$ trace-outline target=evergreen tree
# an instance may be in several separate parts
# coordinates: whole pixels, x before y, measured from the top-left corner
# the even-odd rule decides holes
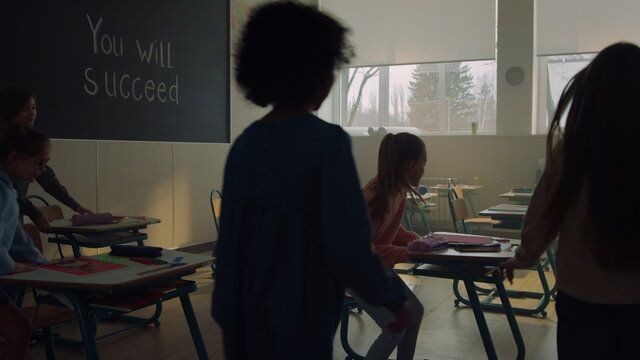
[[[427,130],[439,130],[439,78],[438,69],[437,65],[431,64],[419,64],[412,70],[412,79],[409,85],[410,96],[408,101],[410,126],[421,128]]]
[[[473,80],[473,76],[470,72],[470,67],[459,62],[445,63],[446,81],[446,96],[449,118],[449,123],[450,129],[457,130],[464,130],[469,128],[470,121],[471,123],[476,111],[474,104],[475,97],[472,91],[474,86]]]
[[[444,77],[440,73],[439,68],[442,64],[421,64],[416,66],[412,72],[412,80],[410,81],[409,118],[412,126],[418,127],[426,130],[439,131],[448,130],[440,126],[440,115],[448,116],[449,129],[458,130],[467,129],[476,113],[473,90],[473,76],[470,72],[470,67],[459,62],[443,64],[445,68]],[[440,87],[444,81],[446,102],[441,102]]]

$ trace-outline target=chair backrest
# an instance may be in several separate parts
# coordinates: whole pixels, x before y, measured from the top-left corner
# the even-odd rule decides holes
[[[451,186],[448,191],[448,202],[450,210],[453,226],[455,232],[460,232],[461,229],[465,234],[467,231],[466,226],[463,220],[469,217],[469,216],[465,200],[462,196],[462,191],[461,187],[457,186]]]
[[[219,226],[218,219],[221,215],[221,211],[222,195],[220,191],[214,188],[210,193],[210,204],[212,212],[214,223],[216,230],[219,235]]]
[[[40,233],[36,225],[32,224],[23,224],[22,226],[24,231],[30,236],[35,247],[42,253],[43,253],[43,247],[41,238]]]
[[[463,191],[461,187],[462,186],[451,186],[449,189],[448,193],[451,200],[456,199],[463,199],[464,197]]]
[[[45,207],[51,205],[42,197],[38,195],[29,195],[25,198],[28,200],[37,200],[43,203]]]
[[[57,205],[48,205],[50,206],[46,206],[38,207],[38,208],[41,212],[53,220],[63,219],[64,217],[61,207]]]
[[[452,199],[453,212],[454,220],[459,221],[463,221],[469,217],[469,216],[465,201],[464,199],[454,199],[453,201]]]
[[[426,215],[424,210],[427,209],[428,205],[425,199],[421,197],[418,197],[412,194],[412,198],[406,200],[405,211],[404,211],[402,224],[407,230],[417,232],[413,225],[413,221],[416,217],[420,220],[420,224],[423,231],[422,235],[426,235],[432,232],[427,220]]]

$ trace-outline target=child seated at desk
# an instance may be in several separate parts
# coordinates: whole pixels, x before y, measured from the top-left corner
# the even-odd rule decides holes
[[[36,96],[28,89],[17,87],[9,87],[0,92],[0,137],[4,128],[12,124],[21,124],[30,127],[34,126],[37,113],[36,108]],[[35,179],[44,190],[56,199],[78,213],[83,214],[91,214],[92,211],[82,206],[69,194],[67,190],[59,181],[55,173],[49,166],[45,165]],[[22,223],[22,215],[27,215],[38,228],[42,232],[48,232],[51,220],[36,207],[26,196],[31,181],[19,179],[14,181],[14,186],[18,194],[18,201],[21,215],[20,220]]]
[[[8,127],[0,139],[0,275],[30,271],[34,265],[48,262],[35,247],[31,239],[23,230],[18,219],[19,213],[16,191],[13,186],[13,182],[17,180],[33,181],[37,177],[48,162],[51,148],[48,138],[37,130],[20,124],[15,124]],[[10,299],[15,301],[18,289],[11,287],[1,287],[0,291],[5,293]]]
[[[420,237],[418,234],[406,230],[401,224],[405,208],[406,194],[411,193],[419,197],[414,189],[422,178],[427,158],[425,143],[416,136],[408,133],[387,134],[382,140],[379,151],[377,176],[363,187],[363,191],[372,227],[372,245],[386,268],[392,269],[395,264],[410,261],[409,253],[406,246],[410,242]],[[400,333],[392,333],[387,330],[387,323],[393,320],[393,316],[388,309],[370,305],[355,292],[349,289],[354,298],[381,328],[382,332],[372,345],[366,355],[365,359],[388,359],[393,350],[398,347],[397,360],[413,360],[418,333],[423,315],[423,307],[413,292],[404,284],[404,292],[408,299],[411,319],[405,331]]]

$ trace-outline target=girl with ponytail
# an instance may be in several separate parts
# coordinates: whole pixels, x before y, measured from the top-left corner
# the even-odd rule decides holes
[[[423,175],[427,157],[425,144],[421,139],[410,133],[387,134],[382,140],[379,151],[377,176],[364,186],[363,191],[372,228],[372,247],[378,254],[385,268],[392,269],[396,263],[411,261],[406,247],[408,243],[420,237],[417,233],[405,230],[401,225],[407,193],[416,193],[415,189]],[[387,308],[370,306],[350,289],[352,296],[376,322],[381,328],[382,332],[368,351],[365,359],[388,359],[393,350],[398,347],[397,360],[413,359],[417,337],[424,310],[414,293],[404,284],[404,291],[406,296],[411,316],[408,327],[402,333],[390,333],[387,328],[389,323],[394,320],[394,315]]]

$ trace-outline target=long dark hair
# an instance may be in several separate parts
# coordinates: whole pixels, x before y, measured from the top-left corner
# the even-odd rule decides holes
[[[10,124],[11,122],[22,109],[30,98],[35,98],[35,94],[26,88],[16,87],[8,87],[0,92],[0,120],[4,121],[5,123]]]
[[[29,156],[36,156],[50,140],[46,135],[32,127],[17,123],[6,127],[0,137],[0,159],[5,159],[13,152],[19,152]]]
[[[547,140],[547,167],[560,168],[558,185],[552,194],[552,202],[548,210],[552,217],[556,229],[562,224],[565,215],[581,194],[583,187],[587,185],[587,214],[586,223],[595,231],[594,236],[586,237],[587,247],[595,257],[602,268],[616,272],[640,271],[640,245],[633,227],[638,217],[638,192],[631,191],[638,184],[631,174],[640,157],[640,148],[634,143],[640,133],[640,118],[638,108],[640,100],[640,47],[627,43],[616,43],[602,50],[587,67],[574,76],[563,91],[551,124]],[[564,129],[560,126],[561,116],[569,108]]]
[[[388,211],[391,198],[398,193],[415,192],[412,185],[406,177],[402,167],[405,162],[410,160],[417,161],[421,156],[426,155],[426,148],[424,142],[418,137],[409,133],[403,132],[395,135],[390,133],[385,136],[380,145],[378,157],[377,186],[374,197],[370,200],[371,212],[371,218],[375,220],[381,219]]]

